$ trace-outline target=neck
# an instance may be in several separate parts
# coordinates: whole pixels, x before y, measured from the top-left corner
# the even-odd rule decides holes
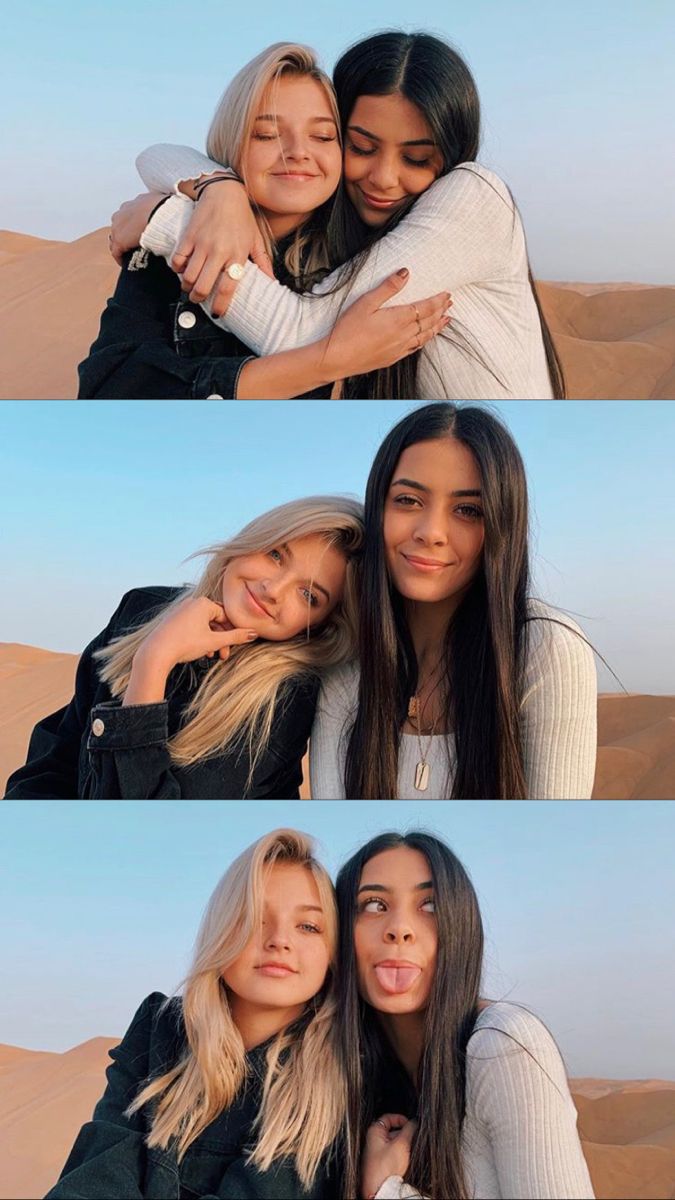
[[[228,990],[230,1010],[234,1023],[240,1034],[247,1051],[261,1044],[300,1017],[305,1007],[304,1003],[290,1008],[267,1008],[257,1005],[252,1005]]]
[[[425,1022],[425,1011],[406,1014],[397,1014],[379,1013],[378,1017],[389,1043],[415,1086],[417,1085],[419,1066],[424,1046]]]
[[[432,670],[438,662],[449,624],[465,593],[463,591],[442,601],[428,603],[407,600],[405,608],[406,619],[416,655],[420,676],[427,670]]]

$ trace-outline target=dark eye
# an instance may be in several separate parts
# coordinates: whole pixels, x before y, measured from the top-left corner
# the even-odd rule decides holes
[[[363,901],[361,905],[361,912],[381,912],[387,910],[381,898],[377,897],[372,897]]]
[[[365,149],[361,148],[357,146],[352,142],[348,142],[347,147],[350,151],[357,155],[366,156],[371,155],[375,153],[375,148]]]
[[[431,161],[431,157],[430,156],[424,159],[420,160],[413,159],[409,157],[404,155],[404,161],[409,165],[419,167],[425,167],[429,165]]]
[[[455,511],[461,515],[472,520],[478,520],[483,518],[483,511],[479,506],[470,504],[464,504],[457,506]]]
[[[420,503],[419,499],[416,497],[408,495],[400,495],[393,498],[395,504],[405,507],[410,507]]]

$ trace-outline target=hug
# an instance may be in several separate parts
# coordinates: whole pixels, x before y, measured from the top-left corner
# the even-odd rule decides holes
[[[112,1050],[106,1091],[79,1135],[48,1200],[138,1200],[145,1197],[239,1200],[538,1200],[593,1197],[563,1062],[550,1032],[526,1007],[482,998],[483,932],[477,897],[466,870],[444,841],[423,832],[379,834],[354,854],[339,872],[335,892],[327,873],[314,856],[310,837],[282,828],[259,839],[234,861],[211,894],[181,996],[169,998],[155,991],[143,1001],[120,1045]]]
[[[80,398],[255,398],[324,397],[453,399],[546,398],[566,396],[562,369],[534,287],[521,217],[507,184],[477,161],[481,138],[479,94],[468,66],[453,48],[430,34],[392,31],[362,40],[341,55],[330,81],[307,46],[278,42],[260,53],[235,76],[219,101],[206,141],[209,158],[188,147],[157,145],[143,151],[136,163],[150,191],[123,205],[113,218],[110,248],[122,268],[115,292],[102,315],[99,335],[80,367]]]
[[[7,781],[8,798],[298,798],[308,738],[312,798],[559,799],[590,797],[595,773],[597,688],[593,652],[582,631],[567,615],[532,597],[529,564],[527,483],[522,458],[506,425],[485,407],[436,402],[414,408],[384,437],[367,480],[365,504],[344,496],[316,496],[289,502],[252,520],[240,533],[207,550],[206,567],[194,586],[137,588],[126,594],[106,627],[84,650],[78,666],[75,695],[68,705],[40,721],[32,733],[26,762]]]

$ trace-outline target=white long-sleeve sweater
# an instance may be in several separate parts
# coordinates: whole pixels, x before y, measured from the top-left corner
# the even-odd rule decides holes
[[[522,740],[528,797],[532,799],[588,799],[592,794],[597,750],[597,680],[593,654],[576,624],[569,617],[539,601],[529,601],[528,649],[520,711]],[[310,740],[311,795],[317,800],[345,798],[344,771],[348,738],[358,704],[359,668],[353,661],[327,672],[322,686]],[[425,793],[414,790],[415,768],[420,758],[418,738],[412,734],[402,734],[399,751],[398,799],[442,799],[450,797],[456,758],[452,733],[423,738],[421,744],[430,767],[429,785]]]
[[[315,287],[312,295],[298,295],[267,276],[249,261],[226,314],[215,322],[235,334],[260,356],[311,344],[329,334],[342,310],[402,266],[409,268],[410,278],[393,303],[415,302],[446,290],[453,294],[452,321],[422,352],[418,374],[418,394],[421,399],[551,398],[551,388],[538,313],[530,285],[523,227],[507,187],[497,175],[477,163],[466,163],[434,182],[397,226],[370,248],[363,265],[349,286],[326,295],[340,280],[336,271]],[[148,188],[175,192],[178,181],[217,170],[219,165],[188,147],[159,145],[142,152],[136,163]],[[178,194],[160,207],[142,236],[143,248],[170,259],[191,218],[192,202]],[[211,317],[208,300],[203,306]]]
[[[466,1113],[461,1134],[461,1151],[470,1197],[480,1200],[593,1200],[594,1193],[577,1130],[577,1113],[569,1091],[564,1066],[555,1042],[543,1024],[533,1014],[510,1003],[497,1002],[481,1011],[467,1049]],[[420,1193],[395,1175],[386,1179],[376,1194],[376,1200],[419,1200]]]

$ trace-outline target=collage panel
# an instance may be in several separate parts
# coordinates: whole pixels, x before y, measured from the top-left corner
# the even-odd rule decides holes
[[[674,805],[664,801],[418,801],[296,801],[9,801],[0,807],[0,901],[14,919],[1,923],[0,947],[5,968],[0,1049],[1,1200],[199,1196],[208,1200],[418,1200],[422,1197],[665,1198],[672,1194],[675,1049],[671,1016]]]
[[[7,505],[1,741],[3,788],[12,799],[272,798],[359,799],[673,799],[674,795],[672,565],[667,553],[674,486],[669,464],[675,409],[659,402],[497,402],[296,402],[8,402],[4,405]],[[636,500],[635,473],[649,478],[649,503]]]

